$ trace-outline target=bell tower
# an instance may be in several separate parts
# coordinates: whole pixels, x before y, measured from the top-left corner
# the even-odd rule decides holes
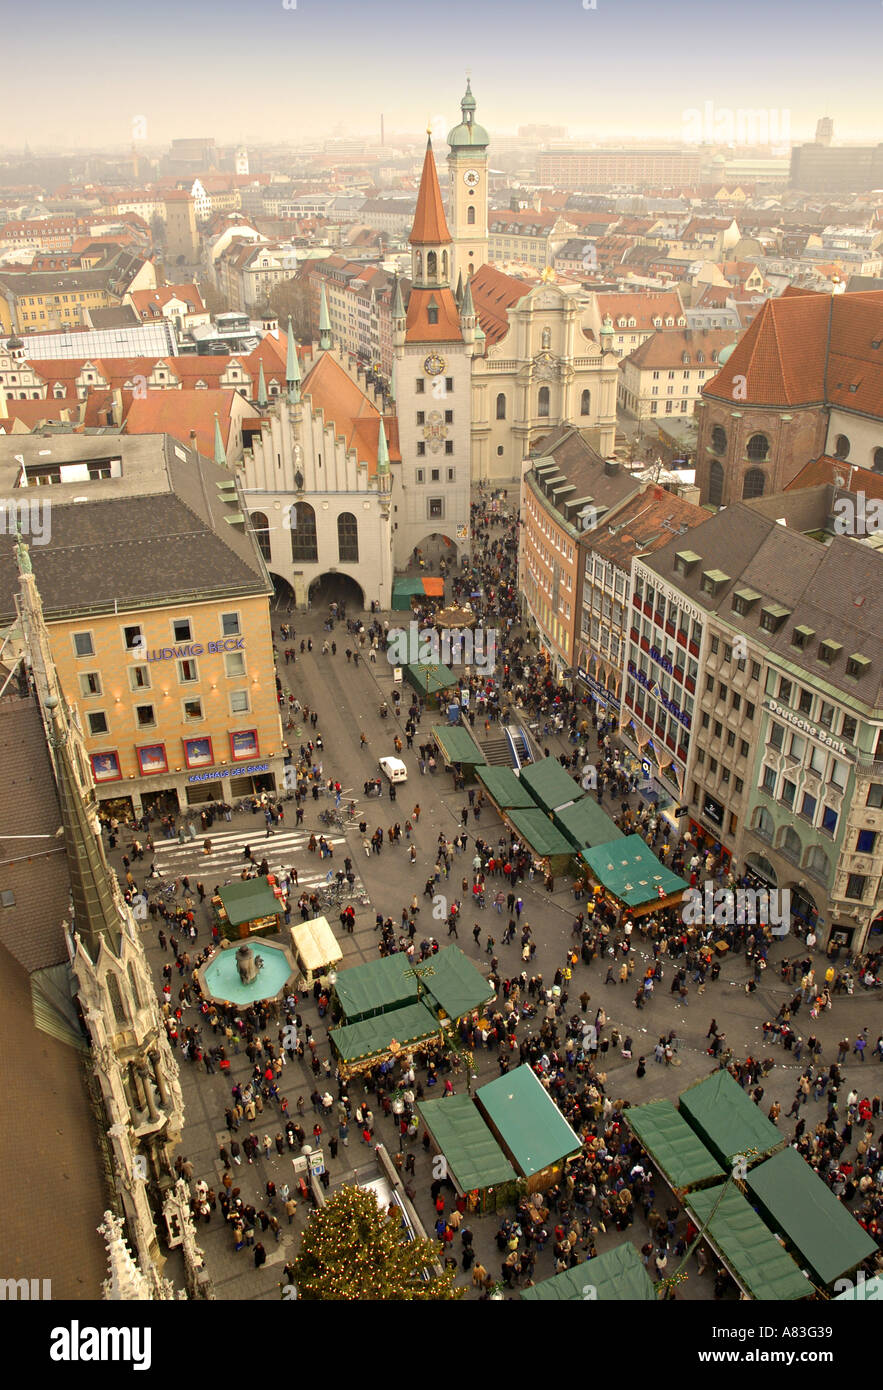
[[[451,130],[447,138],[450,149],[447,161],[450,179],[450,208],[453,243],[451,283],[455,285],[460,274],[466,282],[488,259],[488,132],[475,121],[476,102],[467,78],[467,89],[461,101],[461,122]]]

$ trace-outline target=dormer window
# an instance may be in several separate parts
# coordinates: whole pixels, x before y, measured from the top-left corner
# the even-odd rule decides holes
[[[434,298],[431,298],[427,307],[427,320],[430,325],[438,325],[438,305]]]
[[[857,679],[866,674],[871,664],[870,660],[866,657],[860,654],[853,654],[847,659],[846,668],[846,675],[851,677]]]
[[[674,320],[672,316],[668,316],[665,321],[666,327],[670,327],[674,326]]]
[[[719,570],[714,569],[703,572],[701,586],[701,591],[713,596],[719,591],[722,586],[729,582],[730,576]]]
[[[801,625],[794,628],[791,645],[798,649],[803,650],[814,635],[814,630],[806,626]]]
[[[763,606],[761,610],[760,626],[765,632],[776,633],[790,614],[790,610],[779,604],[770,603]]]
[[[825,664],[831,665],[842,649],[842,644],[829,639],[824,641],[820,642],[818,650],[818,659]]]

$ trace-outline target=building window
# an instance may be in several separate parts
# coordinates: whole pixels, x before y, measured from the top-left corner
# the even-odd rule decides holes
[[[548,418],[550,411],[550,392],[548,387],[544,386],[539,389],[538,396],[538,416],[541,418]]]
[[[856,846],[856,853],[865,854],[874,854],[877,836],[877,832],[871,829],[862,829],[858,831]]]
[[[417,443],[416,449],[417,455],[421,457],[425,456],[426,448],[425,443],[421,441]]]
[[[232,715],[248,712],[249,708],[249,696],[247,690],[238,690],[230,693],[230,711]]]
[[[866,806],[870,808],[879,809],[883,808],[883,784],[879,783],[871,783],[869,786],[866,801]]]
[[[337,523],[338,535],[339,562],[344,563],[359,563],[358,523],[356,516],[348,512],[339,514]]]
[[[715,453],[720,455],[726,453],[727,443],[727,436],[725,431],[721,426],[717,425],[711,430],[710,446]]]
[[[178,677],[180,683],[195,683],[198,679],[198,673],[197,664],[195,660],[189,658],[178,661]]]
[[[755,498],[763,496],[765,485],[765,475],[761,469],[749,469],[746,473],[743,480],[743,490],[742,494],[743,500]]]
[[[417,394],[421,394],[425,393],[425,379],[421,377],[415,380],[415,391]]]
[[[237,636],[241,635],[241,626],[239,614],[237,612],[221,613],[221,627],[222,635],[226,637],[231,636]]]
[[[504,393],[499,393],[496,398],[496,418],[499,420],[506,420],[506,398]]]
[[[757,462],[764,461],[768,458],[769,452],[769,441],[765,435],[759,433],[752,436],[748,442],[746,452],[749,459]]]
[[[416,422],[418,426],[423,426],[425,423],[425,411],[418,411],[416,414]]]
[[[415,479],[417,484],[424,484],[424,469],[418,468],[415,472]]]
[[[476,216],[475,215],[475,207],[471,204],[467,209],[467,225],[475,225]]]
[[[100,736],[108,733],[108,722],[105,713],[100,711],[92,711],[87,714],[87,719],[90,735],[95,736]]]
[[[99,672],[90,672],[86,673],[82,673],[79,678],[81,695],[85,698],[101,695],[101,681]]]
[[[454,451],[453,441],[447,440],[449,441],[445,441],[445,451],[446,455],[452,455]]]
[[[198,698],[183,701],[183,714],[185,722],[191,722],[203,720],[203,712],[202,701]]]
[[[454,389],[454,379],[450,377],[446,377],[445,380],[446,393],[449,394],[453,393]]]
[[[430,498],[427,502],[427,517],[431,520],[440,520],[444,518],[444,500],[441,498]]]
[[[720,507],[722,502],[724,487],[724,471],[721,465],[715,460],[711,460],[709,464],[709,473],[708,500],[710,505]]]
[[[838,813],[826,805],[823,810],[821,829],[832,836],[835,835],[838,819]]]
[[[591,413],[591,393],[589,389],[584,389],[581,394],[581,405],[580,412],[582,416],[589,416]]]
[[[837,458],[843,460],[847,459],[850,452],[851,445],[849,438],[842,434],[840,434],[836,437],[834,453]]]
[[[865,875],[853,873],[847,875],[847,881],[844,896],[848,899],[859,901],[863,899],[865,892],[867,879]]]
[[[145,728],[154,727],[156,723],[154,711],[154,707],[150,704],[144,705],[136,705],[135,709],[136,723],[139,728]]]
[[[296,511],[296,527],[292,528],[291,539],[292,561],[297,562],[317,562],[318,556],[316,521],[314,508],[309,503],[298,503]]]
[[[261,512],[255,512],[250,515],[250,521],[262,556],[266,562],[271,562],[271,551],[269,525],[267,516]]]
[[[145,646],[141,625],[130,625],[124,627],[123,632],[125,649],[128,651],[140,650]]]
[[[225,674],[227,678],[240,678],[245,675],[246,671],[245,664],[245,657],[243,653],[238,651],[225,654]]]
[[[190,619],[177,619],[172,622],[173,636],[173,640],[177,643],[188,643],[192,641],[192,628]]]
[[[135,665],[129,668],[129,679],[130,689],[134,692],[139,691],[137,690],[150,688],[150,678],[149,667],[146,665]]]

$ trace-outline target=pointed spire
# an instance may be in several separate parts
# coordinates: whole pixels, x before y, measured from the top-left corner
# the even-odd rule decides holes
[[[328,310],[325,286],[323,281],[321,289],[319,325],[319,349],[326,352],[332,348],[330,318]]]
[[[394,302],[392,312],[392,319],[403,319],[406,317],[401,290],[401,281],[396,277]]]
[[[214,412],[214,462],[220,466],[227,467],[227,461],[221,433],[218,412]]]
[[[286,380],[289,403],[296,404],[300,398],[299,388],[301,379],[301,374],[295,339],[292,326],[292,320],[290,315],[288,319],[287,340]]]
[[[104,1214],[104,1222],[96,1229],[105,1239],[108,1268],[108,1276],[103,1283],[103,1293],[105,1301],[148,1301],[152,1298],[149,1282],[134,1259],[122,1233],[123,1220],[108,1210]]]
[[[461,318],[475,317],[475,312],[471,290],[471,284],[470,279],[467,279],[465,284],[460,311]]]
[[[257,403],[260,409],[265,409],[268,404],[268,399],[264,372],[263,361],[261,360],[259,368],[259,377]]]
[[[55,770],[74,917],[72,925],[93,962],[97,961],[102,936],[117,953],[122,932],[122,920],[116,904],[102,845],[90,823],[83,797],[76,780],[71,759],[68,727],[59,705],[51,707],[52,728],[50,736],[55,755]]]
[[[377,464],[377,475],[388,474],[390,470],[390,461],[383,417],[381,416],[379,424]]]
[[[461,308],[463,296],[463,282],[462,269],[459,273],[455,296],[456,301],[458,308]]]
[[[437,246],[451,243],[451,238],[447,223],[430,136],[427,141],[427,147],[421,177],[414,220],[409,240],[411,245],[424,245]]]

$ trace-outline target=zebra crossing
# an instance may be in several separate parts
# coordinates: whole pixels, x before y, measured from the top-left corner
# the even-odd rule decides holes
[[[216,882],[222,876],[239,875],[244,864],[243,851],[248,845],[257,863],[266,856],[272,872],[282,872],[293,866],[298,872],[298,888],[311,890],[327,882],[329,869],[334,877],[346,854],[347,844],[343,836],[328,834],[323,826],[318,830],[279,827],[271,837],[266,837],[264,821],[256,818],[253,826],[215,833],[214,826],[208,836],[198,834],[196,839],[184,842],[161,840],[155,843],[154,864],[161,879],[178,879],[185,874],[193,880],[210,878]],[[320,860],[317,852],[306,859],[307,846],[311,833],[323,834],[334,851],[334,858]],[[202,852],[204,838],[210,839],[212,848],[210,856]]]

